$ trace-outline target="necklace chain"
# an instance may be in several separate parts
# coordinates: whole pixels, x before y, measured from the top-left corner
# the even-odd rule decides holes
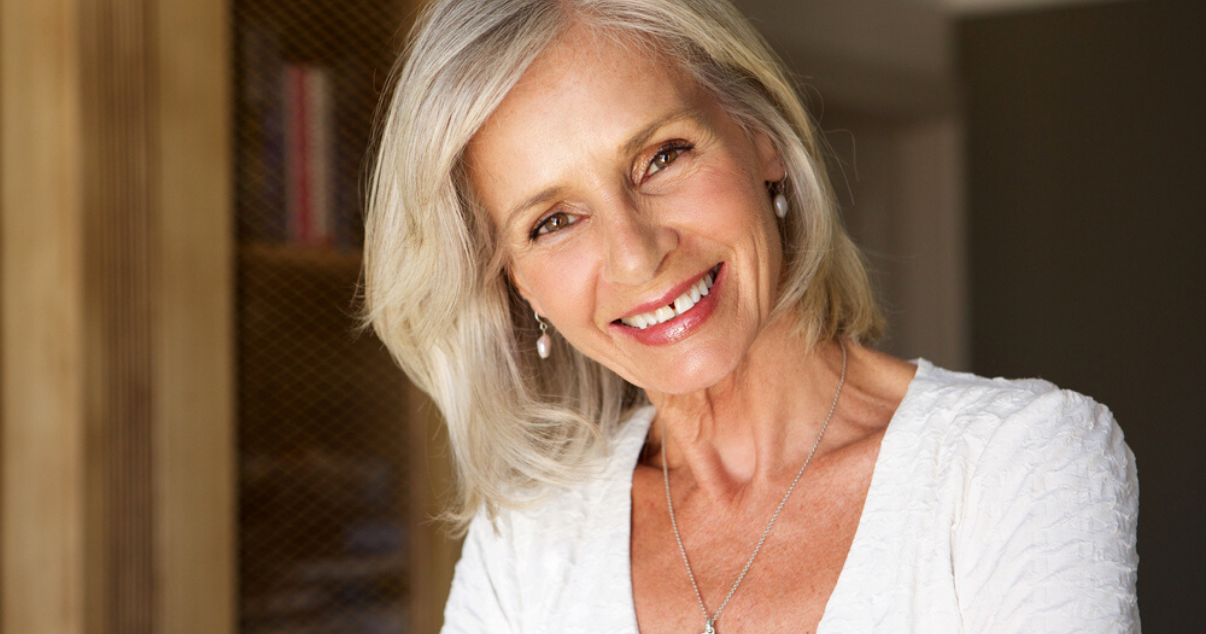
[[[838,341],[842,351],[842,367],[841,376],[828,413],[822,426],[805,460],[769,521],[750,557],[720,606],[713,615],[709,614],[690,564],[677,523],[672,500],[665,453],[665,426],[662,427],[661,457],[667,502],[672,525],[679,550],[705,619],[705,634],[714,634],[714,625],[744,579],[772,529],[774,524],[814,455],[835,411],[846,378],[847,362],[847,352],[844,342]]]

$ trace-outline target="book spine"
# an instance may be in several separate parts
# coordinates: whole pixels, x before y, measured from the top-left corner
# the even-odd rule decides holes
[[[306,69],[306,116],[307,146],[309,150],[307,157],[307,172],[309,184],[310,203],[308,207],[310,214],[308,225],[310,229],[307,244],[315,246],[330,246],[334,211],[333,197],[335,186],[332,160],[334,156],[332,145],[333,128],[332,97],[330,75],[324,68],[312,66]]]
[[[283,127],[280,77],[283,65],[275,32],[259,27],[245,27],[240,34],[242,65],[240,143],[245,149],[241,157],[241,166],[236,176],[239,186],[239,219],[241,240],[279,242],[285,239]]]
[[[282,242],[287,240],[286,179],[286,134],[284,118],[284,81],[285,64],[276,35],[270,32],[265,41],[264,57],[260,71],[255,79],[261,87],[262,93],[260,97],[262,105],[259,109],[262,130],[261,159],[264,169],[261,184],[261,204],[263,211],[263,238],[271,242]]]
[[[308,220],[309,186],[306,167],[308,153],[306,127],[306,70],[302,65],[288,64],[283,75],[284,89],[285,167],[287,237],[290,242],[304,244],[309,234]]]
[[[302,64],[286,65],[284,76],[284,123],[285,130],[286,200],[287,234],[290,242],[307,246],[329,246],[333,211],[334,178],[332,166],[332,98],[328,73],[320,67]]]

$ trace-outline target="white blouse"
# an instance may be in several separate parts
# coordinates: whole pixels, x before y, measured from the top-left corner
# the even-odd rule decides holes
[[[1140,632],[1136,595],[1138,486],[1134,458],[1109,410],[1089,398],[1040,380],[1008,381],[946,371],[920,359],[917,373],[885,433],[856,535],[816,633],[1125,633]],[[649,406],[636,412],[616,434],[603,473],[571,490],[558,493],[535,508],[504,512],[495,527],[481,516],[471,524],[445,613],[444,634],[499,632],[565,634],[636,634],[630,567],[631,488],[634,469],[655,411]]]

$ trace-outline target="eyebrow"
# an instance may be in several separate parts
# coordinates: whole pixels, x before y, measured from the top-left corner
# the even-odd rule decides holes
[[[703,111],[694,107],[686,107],[671,112],[651,123],[637,132],[624,144],[623,150],[627,156],[639,152],[660,129],[673,123],[684,120],[692,120],[710,129]]]
[[[639,130],[624,143],[621,151],[626,155],[632,155],[640,151],[659,130],[673,123],[684,120],[692,120],[706,127],[710,130],[711,126],[702,110],[695,107],[685,107],[668,113],[652,122]],[[565,191],[562,186],[554,185],[529,196],[510,208],[505,215],[508,230],[516,220],[521,212],[529,208],[559,197]]]

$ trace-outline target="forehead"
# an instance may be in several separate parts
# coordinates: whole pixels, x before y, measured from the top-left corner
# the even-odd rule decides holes
[[[538,119],[559,105],[554,98],[583,99],[577,105],[585,109],[582,114],[598,114],[620,105],[629,106],[634,92],[641,97],[658,96],[688,99],[695,90],[695,84],[657,44],[630,34],[618,34],[577,23],[571,26],[530,65],[483,127],[486,133],[518,115],[528,114]]]
[[[627,42],[576,24],[530,66],[467,146],[466,163],[475,193],[493,217],[535,187],[558,184],[568,176],[585,173],[590,165],[622,159],[628,143],[651,123],[684,112],[699,112],[703,92],[689,76],[657,52],[655,44]]]

